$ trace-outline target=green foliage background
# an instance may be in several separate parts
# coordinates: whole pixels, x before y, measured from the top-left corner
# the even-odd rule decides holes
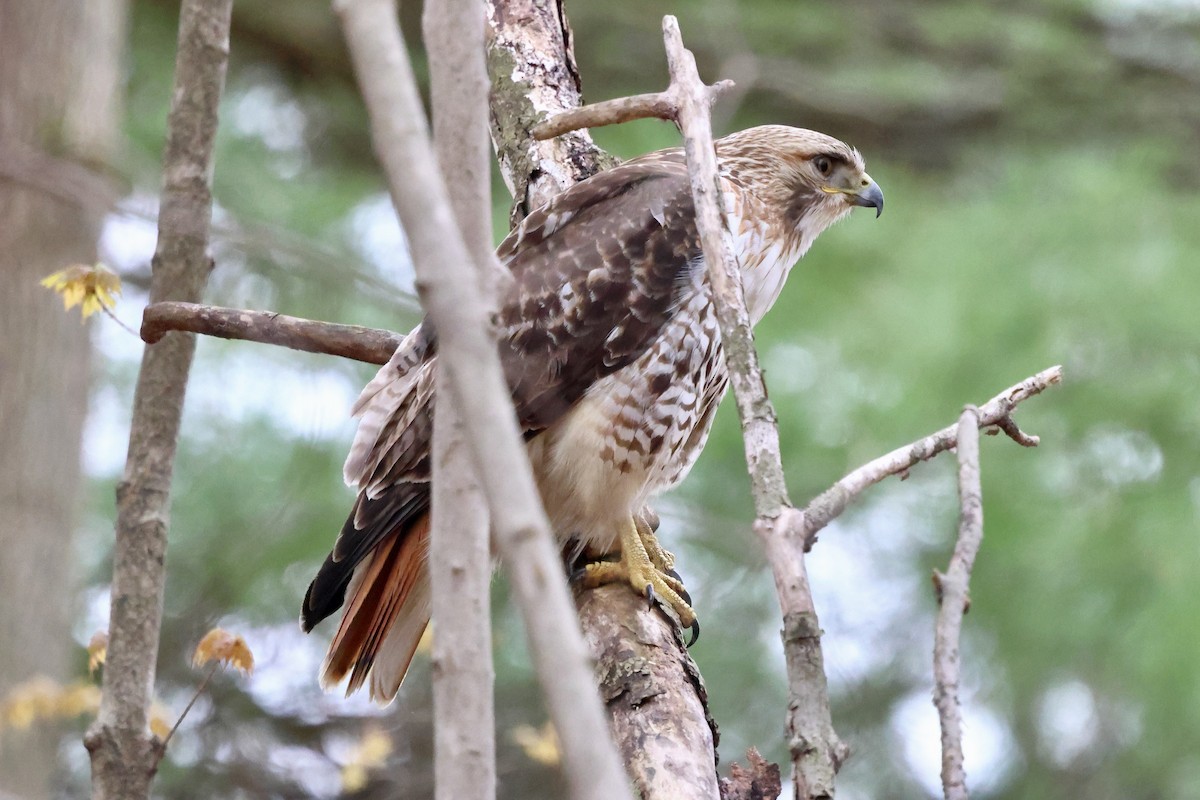
[[[593,99],[658,89],[666,79],[658,30],[662,13],[675,13],[708,78],[733,77],[745,92],[720,110],[719,133],[767,121],[816,127],[859,146],[889,198],[880,221],[861,214],[821,237],[757,333],[781,425],[793,497],[803,501],[864,460],[952,422],[960,410],[1049,365],[1065,364],[1066,385],[1022,407],[1018,419],[1044,443],[1027,451],[1002,438],[983,441],[986,537],[975,573],[964,647],[968,773],[979,798],[1200,798],[1200,632],[1195,593],[1200,581],[1200,195],[1200,8],[1193,3],[1048,1],[988,5],[964,2],[611,2],[568,5],[586,92]],[[186,665],[190,646],[216,621],[245,632],[261,666],[253,682],[220,679],[174,740],[157,787],[161,797],[289,797],[338,795],[338,769],[367,723],[392,732],[396,750],[360,797],[431,797],[428,671],[420,663],[389,710],[321,694],[314,679],[327,629],[306,640],[295,628],[299,598],[352,500],[339,475],[352,430],[345,410],[369,368],[243,344],[201,342],[176,480],[159,693],[179,709],[197,678]],[[386,210],[363,115],[329,9],[323,2],[239,0],[215,180],[219,233],[210,301],[403,330],[416,320],[403,271],[379,266],[380,245],[366,247]],[[811,559],[839,730],[855,750],[841,784],[847,798],[936,797],[936,728],[929,698],[933,600],[928,574],[948,560],[956,522],[951,465],[937,462],[876,489],[824,534]],[[666,540],[677,552],[706,630],[695,651],[722,730],[722,761],[737,760],[750,744],[783,762],[784,685],[773,588],[748,528],[751,512],[736,421],[727,403],[704,458],[685,486],[661,504]],[[132,194],[110,243],[131,287],[149,273],[130,233],[156,187],[176,34],[172,3],[142,0],[133,4],[125,164]],[[104,623],[112,502],[138,349],[103,322],[88,457],[94,484],[79,555],[88,581],[78,638]],[[495,598],[502,797],[561,797],[557,772],[528,760],[507,732],[544,720],[519,629],[498,579]],[[599,142],[623,158],[677,141],[670,125],[645,122],[597,132]],[[64,795],[83,794],[87,762],[75,740],[64,743]],[[419,6],[405,3],[401,17],[411,40],[419,29]],[[509,201],[496,180],[498,236]],[[119,313],[137,319],[136,291]]]

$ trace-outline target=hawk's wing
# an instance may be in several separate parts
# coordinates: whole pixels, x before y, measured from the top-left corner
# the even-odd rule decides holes
[[[496,251],[514,276],[499,304],[499,352],[519,420],[528,438],[552,424],[570,409],[597,380],[635,361],[650,345],[677,308],[681,285],[690,285],[692,270],[702,268],[689,181],[682,153],[676,149],[635,159],[573,186],[521,222]],[[367,387],[355,408],[363,416],[346,468],[346,480],[362,489],[354,508],[306,598],[302,618],[306,630],[339,608],[355,567],[383,541],[427,510],[437,339],[427,322],[408,336],[391,361]]]

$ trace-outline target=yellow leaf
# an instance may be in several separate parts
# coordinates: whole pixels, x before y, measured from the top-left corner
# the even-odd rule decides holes
[[[108,635],[106,630],[98,630],[91,638],[87,646],[87,650],[89,658],[88,663],[89,672],[93,674],[97,671],[99,667],[105,663],[108,640]]]
[[[343,766],[341,772],[342,788],[345,793],[352,793],[363,789],[367,783],[369,770],[384,766],[392,750],[392,742],[388,734],[376,727],[371,726],[366,729]]]
[[[67,310],[77,305],[81,305],[81,312],[84,319],[100,310],[111,308],[115,305],[115,296],[121,293],[120,277],[98,262],[95,266],[76,264],[54,273],[41,280],[41,285],[51,289],[61,296]]]
[[[63,688],[57,697],[56,706],[57,717],[66,718],[72,718],[86,714],[95,715],[98,711],[101,698],[101,689],[93,684],[80,681]]]
[[[161,741],[165,740],[172,727],[170,720],[170,712],[163,703],[156,699],[152,701],[149,716],[149,726],[152,733],[155,736]]]
[[[555,729],[551,722],[547,721],[540,730],[528,725],[521,725],[514,728],[510,734],[513,740],[520,746],[528,757],[537,763],[549,766],[556,765],[561,761],[560,747]]]
[[[367,786],[367,770],[359,764],[346,764],[341,771],[341,779],[343,792],[348,794],[358,792]]]
[[[200,667],[214,660],[226,665],[234,667],[248,675],[254,670],[253,654],[242,637],[219,628],[214,628],[205,635],[194,651],[192,662],[194,667]]]
[[[33,722],[54,717],[57,703],[57,699],[62,690],[61,684],[45,676],[35,676],[11,688],[0,705],[0,723],[7,727],[21,730],[29,728]]]

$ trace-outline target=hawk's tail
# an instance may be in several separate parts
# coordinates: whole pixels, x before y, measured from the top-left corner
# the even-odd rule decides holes
[[[321,671],[321,685],[328,689],[348,676],[347,695],[362,687],[369,677],[369,689],[372,700],[387,702],[393,699],[405,675],[429,620],[431,599],[427,565],[429,542],[429,514],[425,512],[377,546],[371,554],[356,566],[346,590],[346,606],[338,629],[331,643]]]

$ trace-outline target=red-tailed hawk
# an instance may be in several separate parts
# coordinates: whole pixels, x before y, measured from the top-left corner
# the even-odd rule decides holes
[[[499,300],[500,354],[542,498],[555,534],[595,553],[621,552],[620,561],[589,564],[584,580],[592,584],[619,579],[673,606],[685,626],[696,621],[671,562],[639,515],[647,499],[681,481],[700,454],[727,383],[720,334],[700,246],[684,155],[678,147],[636,158],[575,185],[523,220],[499,247],[498,256],[515,277]],[[300,618],[305,631],[346,604],[322,670],[322,684],[331,686],[349,676],[348,693],[370,680],[370,696],[385,701],[394,697],[429,618],[430,592],[427,569],[430,454],[438,341],[427,322],[408,334],[389,363],[370,382],[353,408],[361,423],[345,467],[345,479],[360,491],[354,508],[305,597]],[[820,132],[766,125],[733,134],[716,142],[725,201],[752,321],[759,321],[775,301],[791,268],[823,230],[859,205],[882,211],[883,197],[856,150]]]

